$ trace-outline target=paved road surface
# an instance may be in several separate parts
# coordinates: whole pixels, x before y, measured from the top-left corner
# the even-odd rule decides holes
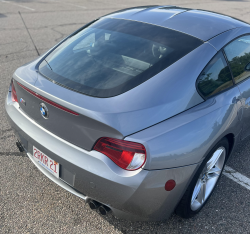
[[[168,5],[177,5],[220,12],[239,18],[250,23],[250,2],[238,0],[233,1],[197,0],[167,0],[163,1],[133,0],[108,0],[104,1],[98,0],[20,0],[0,1],[0,233],[250,233],[250,190],[224,175],[217,188],[207,205],[199,215],[189,220],[185,220],[174,215],[167,221],[151,223],[138,222],[134,223],[116,219],[111,215],[104,217],[93,211],[80,199],[64,190],[53,183],[40,172],[36,168],[27,157],[19,153],[15,145],[15,137],[6,119],[4,112],[4,101],[11,77],[16,68],[23,64],[32,60],[49,49],[67,35],[86,23],[100,16],[119,9],[139,5],[161,4]],[[250,179],[250,139],[246,139],[239,147],[228,164],[232,168]]]

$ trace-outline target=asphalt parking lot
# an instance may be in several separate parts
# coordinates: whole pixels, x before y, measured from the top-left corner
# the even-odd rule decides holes
[[[175,5],[200,9],[205,9],[222,13],[241,19],[250,23],[250,1],[245,0],[222,0],[218,1],[212,0],[167,0],[163,1],[135,0],[114,1],[108,0],[103,1],[99,0],[14,0],[4,1],[0,0],[0,233],[250,233],[250,186],[244,186],[223,175],[212,197],[200,214],[191,219],[185,220],[173,214],[169,220],[162,222],[131,222],[117,219],[111,215],[104,217],[92,210],[79,198],[64,190],[52,182],[39,171],[26,156],[18,151],[15,145],[16,139],[7,121],[4,111],[4,103],[11,77],[16,68],[36,58],[69,34],[86,23],[100,16],[119,9],[135,6],[159,4],[164,5]],[[250,137],[240,144],[227,165],[246,177],[246,180],[250,179]]]

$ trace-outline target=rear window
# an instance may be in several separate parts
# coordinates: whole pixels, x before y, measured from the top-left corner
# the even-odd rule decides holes
[[[126,20],[105,18],[98,21],[74,35],[59,46],[48,55],[39,66],[39,72],[50,80],[65,87],[84,94],[97,97],[109,97],[118,95],[131,89],[154,76],[203,43],[202,41],[194,37],[169,29],[144,23]]]

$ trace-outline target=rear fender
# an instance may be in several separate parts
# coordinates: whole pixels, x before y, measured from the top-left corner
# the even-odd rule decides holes
[[[237,112],[240,107],[240,102],[234,101],[239,98],[240,94],[238,89],[235,87],[200,104],[193,108],[167,120],[135,134],[129,136],[125,138],[126,140],[135,141],[142,143],[146,146],[147,152],[147,160],[144,168],[149,170],[171,168],[194,164],[201,162],[208,153],[217,142],[230,132],[236,137],[241,132],[242,122],[239,120]]]

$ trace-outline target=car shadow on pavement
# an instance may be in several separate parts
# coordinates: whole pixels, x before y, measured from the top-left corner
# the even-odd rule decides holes
[[[154,234],[167,233],[174,233],[182,228],[184,223],[188,222],[188,220],[180,217],[174,214],[168,219],[166,220],[155,222],[130,221],[126,220],[122,220],[115,217],[110,213],[111,214],[105,215],[107,216],[102,216],[105,221],[106,221],[116,229],[124,234],[139,233],[150,233]],[[197,219],[195,218],[197,217],[189,219],[189,220],[193,219]],[[181,233],[183,232],[179,232],[177,233]]]
[[[23,152],[0,152],[0,157],[3,156],[16,156],[27,157],[27,155]]]

